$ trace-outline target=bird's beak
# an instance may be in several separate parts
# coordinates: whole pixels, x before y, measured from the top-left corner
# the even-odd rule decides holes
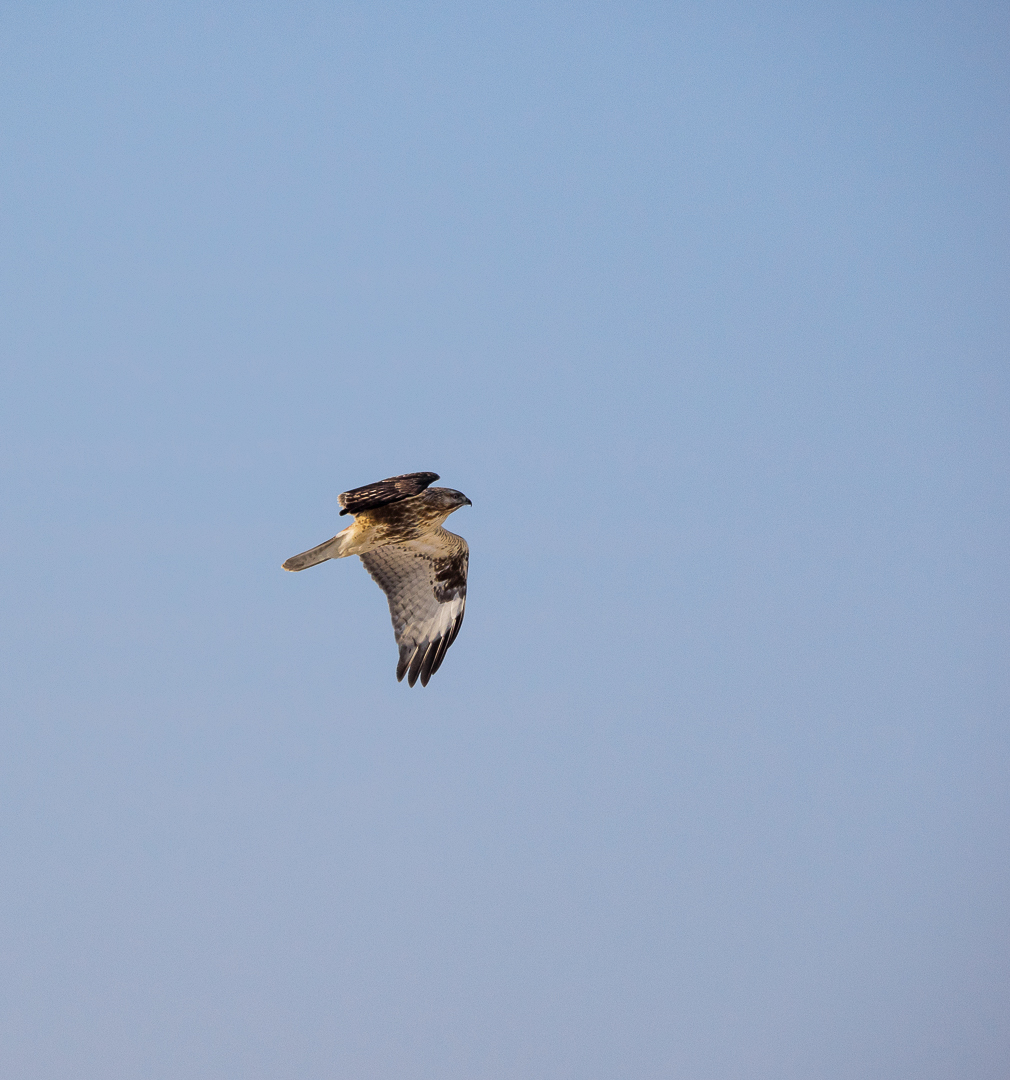
[[[473,505],[470,499],[465,497],[465,501],[463,505],[468,505],[472,506]]]

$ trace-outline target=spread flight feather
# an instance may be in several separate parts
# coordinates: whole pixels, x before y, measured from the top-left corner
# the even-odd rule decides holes
[[[463,505],[472,505],[467,497],[453,489],[429,487],[439,476],[433,472],[404,474],[340,494],[341,514],[355,514],[355,522],[332,539],[283,563],[284,569],[298,571],[332,558],[358,555],[368,571],[386,595],[399,652],[397,680],[407,676],[410,687],[420,678],[423,687],[439,668],[463,621],[469,553],[465,539],[441,527],[447,516]]]

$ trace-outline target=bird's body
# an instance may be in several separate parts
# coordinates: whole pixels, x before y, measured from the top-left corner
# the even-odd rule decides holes
[[[435,672],[459,631],[464,615],[469,551],[465,540],[441,527],[448,516],[462,505],[471,505],[469,498],[452,489],[427,487],[440,477],[432,472],[399,475],[340,495],[341,514],[355,514],[354,523],[327,542],[285,561],[283,568],[295,572],[329,559],[358,555],[371,575],[386,594],[400,655],[397,670],[398,681],[407,675],[410,687],[420,678],[423,686]]]

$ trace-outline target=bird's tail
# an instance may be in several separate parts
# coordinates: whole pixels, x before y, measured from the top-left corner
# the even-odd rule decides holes
[[[290,558],[282,564],[283,569],[290,571],[299,571],[330,559],[339,558],[350,553],[346,550],[349,539],[350,527],[329,540],[309,550]]]

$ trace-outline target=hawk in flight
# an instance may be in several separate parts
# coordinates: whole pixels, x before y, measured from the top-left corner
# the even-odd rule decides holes
[[[341,515],[354,514],[354,523],[331,539],[282,563],[285,570],[298,571],[328,560],[357,554],[374,580],[386,594],[399,653],[396,677],[401,682],[406,673],[411,688],[419,678],[423,687],[440,666],[463,621],[469,555],[467,541],[441,527],[448,516],[462,505],[473,505],[465,495],[453,489],[428,486],[440,478],[433,472],[416,472],[393,477],[340,494]]]

